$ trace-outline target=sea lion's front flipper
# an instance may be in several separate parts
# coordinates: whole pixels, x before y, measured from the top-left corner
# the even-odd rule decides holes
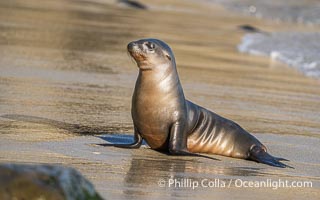
[[[136,148],[140,148],[140,147],[142,144],[143,139],[139,132],[138,132],[136,128],[134,130],[134,142],[129,144],[113,144],[107,143],[101,144],[97,144],[95,145],[104,146],[109,146],[121,148],[128,148],[132,149]]]
[[[169,150],[169,151],[171,155],[184,156],[190,156],[201,157],[210,159],[215,160],[220,160],[215,158],[203,155],[192,153],[187,150],[187,133],[182,129],[185,127],[184,124],[176,122],[176,123],[173,124],[170,131]]]
[[[259,146],[253,146],[250,151],[249,159],[253,160],[257,162],[265,164],[276,167],[285,168],[294,168],[281,162],[279,161],[288,161],[287,159],[274,157],[265,151],[266,150]]]

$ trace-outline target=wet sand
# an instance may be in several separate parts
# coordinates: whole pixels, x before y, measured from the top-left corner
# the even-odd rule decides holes
[[[0,3],[0,162],[37,163],[51,163],[74,167],[85,175],[105,198],[118,199],[210,199],[214,198],[261,199],[318,199],[320,194],[320,157],[320,81],[306,77],[282,64],[263,57],[257,57],[238,53],[236,49],[243,34],[236,26],[243,24],[250,24],[268,31],[319,31],[318,27],[290,24],[276,24],[270,21],[254,19],[229,12],[218,6],[187,1],[144,1],[150,10],[138,10],[127,8],[112,1],[62,1],[19,1],[13,0]],[[248,161],[217,156],[222,161],[215,161],[199,158],[169,156],[144,148],[133,150],[97,147],[91,144],[107,142],[100,134],[131,135],[133,130],[130,114],[131,97],[138,70],[126,53],[127,42],[146,37],[161,38],[170,44],[175,54],[181,81],[187,98],[200,105],[204,106],[225,117],[232,119],[259,138],[267,146],[272,154],[289,159],[291,164],[296,169],[279,169]],[[229,188],[196,188],[159,187],[158,183],[162,178],[168,182],[168,178],[185,179],[201,182],[204,178],[229,182],[237,179],[254,181],[265,180],[312,181],[313,188],[238,188],[233,181]]]

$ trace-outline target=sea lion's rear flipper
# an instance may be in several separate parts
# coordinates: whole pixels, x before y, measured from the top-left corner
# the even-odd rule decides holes
[[[276,167],[285,168],[294,168],[281,162],[279,161],[288,161],[287,159],[274,157],[268,153],[267,154],[266,150],[259,146],[253,146],[250,151],[249,159],[253,160],[257,162],[265,164]]]

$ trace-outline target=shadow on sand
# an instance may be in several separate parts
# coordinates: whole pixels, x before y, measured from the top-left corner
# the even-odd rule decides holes
[[[24,115],[10,114],[6,114],[8,115],[1,115],[0,117],[12,120],[26,122],[38,124],[48,125],[57,128],[61,129],[66,130],[71,134],[80,135],[98,135],[111,133],[112,129],[111,129],[107,127],[92,127],[83,125],[75,124],[68,123],[50,119],[39,117]]]

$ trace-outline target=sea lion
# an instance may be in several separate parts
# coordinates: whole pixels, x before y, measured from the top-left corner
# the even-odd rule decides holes
[[[174,55],[172,51],[168,45],[162,41],[157,39],[143,39],[136,41],[130,42],[127,47],[129,53],[136,62],[139,69],[139,74],[136,83],[132,100],[132,110],[131,110],[134,127],[134,142],[131,144],[110,144],[113,146],[127,148],[140,148],[143,138],[151,148],[160,151],[168,151],[171,155],[204,156],[195,153],[202,153],[215,154],[237,158],[247,159],[277,167],[291,167],[279,161],[287,159],[273,157],[273,156],[267,153],[266,147],[257,139],[234,122],[216,114],[185,99],[185,98],[176,67]]]

